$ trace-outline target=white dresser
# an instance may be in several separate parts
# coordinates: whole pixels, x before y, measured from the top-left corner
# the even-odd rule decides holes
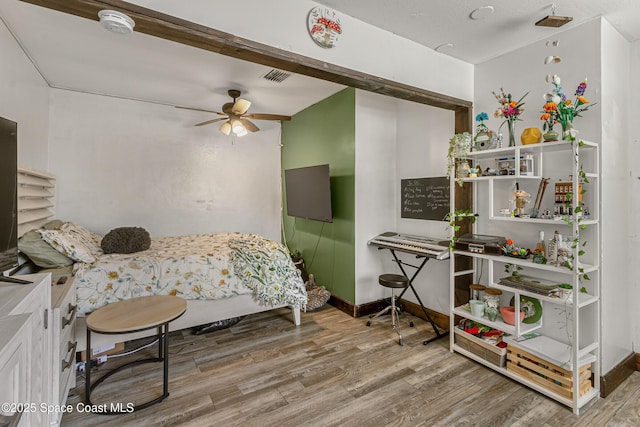
[[[51,289],[51,308],[52,314],[51,331],[52,341],[51,374],[52,378],[51,391],[51,401],[60,406],[65,405],[70,388],[75,387],[75,356],[77,345],[75,338],[75,323],[77,309],[74,276],[68,276],[64,284],[57,284],[55,279]],[[52,412],[51,417],[51,425],[56,426],[60,424],[63,412]]]
[[[13,330],[9,337],[2,336],[0,359],[4,364],[0,373],[0,381],[1,385],[10,384],[10,388],[3,390],[3,403],[14,403],[19,406],[8,409],[23,409],[19,426],[49,426],[50,418],[47,410],[42,410],[44,405],[51,405],[51,335],[50,331],[51,315],[51,275],[47,273],[19,276],[34,283],[25,285],[0,282],[0,320],[14,325],[7,330]],[[11,415],[17,411],[11,410],[3,413],[3,415]],[[27,369],[19,369],[23,365]]]

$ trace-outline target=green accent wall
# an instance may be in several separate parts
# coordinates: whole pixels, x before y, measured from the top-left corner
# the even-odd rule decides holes
[[[287,245],[292,252],[298,251],[302,253],[308,272],[314,274],[317,284],[326,287],[333,295],[355,304],[355,100],[355,89],[348,88],[309,107],[293,116],[291,121],[282,123],[282,140],[283,227]],[[301,167],[328,164],[330,165],[333,223],[327,223],[288,216],[286,212],[286,191],[284,179],[284,170]]]

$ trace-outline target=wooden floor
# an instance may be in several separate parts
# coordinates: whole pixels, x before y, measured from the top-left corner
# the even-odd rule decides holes
[[[232,327],[202,335],[194,335],[188,330],[172,332],[170,346],[170,396],[161,403],[131,414],[111,416],[87,414],[75,410],[84,395],[84,378],[78,375],[78,386],[71,392],[67,403],[75,409],[63,417],[62,426],[436,426],[640,426],[640,372],[636,372],[606,399],[599,399],[576,416],[566,407],[460,355],[448,352],[448,337],[423,346],[422,341],[434,333],[423,321],[414,317],[415,329],[402,325],[405,345],[400,347],[387,319],[367,328],[365,319],[355,319],[330,306],[313,313],[302,313],[302,325],[296,328],[290,321],[290,312],[285,309],[248,316]],[[115,375],[94,391],[92,398],[93,404],[141,402],[157,394],[162,385],[161,364],[145,364]],[[99,369],[93,379],[132,356],[111,359]],[[155,354],[156,350],[146,349],[136,353],[136,357]]]

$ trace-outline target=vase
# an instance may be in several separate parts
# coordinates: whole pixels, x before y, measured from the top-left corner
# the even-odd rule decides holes
[[[543,134],[544,142],[557,141],[559,136],[558,132],[557,132],[553,130],[550,130]]]
[[[574,129],[571,122],[570,122],[563,126],[562,139],[568,141],[574,140],[577,133],[577,130]]]
[[[512,147],[516,145],[515,140],[515,120],[509,120],[507,121],[508,125],[509,138],[509,142],[508,147]]]

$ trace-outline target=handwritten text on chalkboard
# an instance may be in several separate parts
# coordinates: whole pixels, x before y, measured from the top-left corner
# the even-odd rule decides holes
[[[431,220],[444,220],[450,209],[450,181],[445,177],[436,177],[434,178],[425,178],[405,179],[401,180],[401,218],[409,218]]]

